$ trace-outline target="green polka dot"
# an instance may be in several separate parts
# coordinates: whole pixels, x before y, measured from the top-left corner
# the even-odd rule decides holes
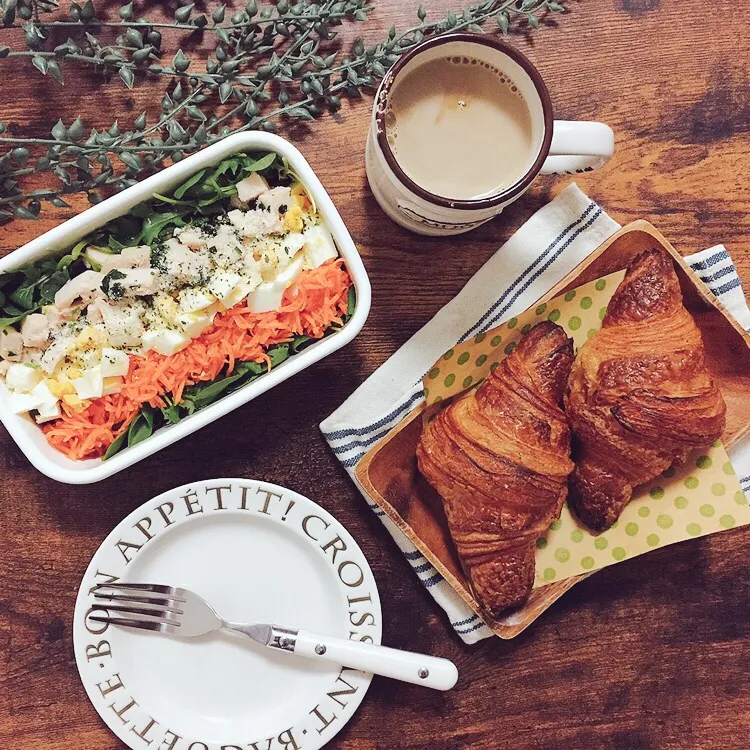
[[[547,319],[552,322],[557,322],[559,319],[561,314],[559,309],[554,309],[548,314]]]
[[[507,323],[507,328],[510,329],[514,329],[516,326],[518,321],[517,317],[512,317]]]
[[[517,346],[517,342],[510,342],[504,349],[505,355],[509,355],[514,351]]]
[[[457,361],[458,365],[462,365],[469,361],[470,356],[469,352],[463,352],[459,357]]]
[[[444,386],[447,387],[451,387],[455,381],[455,375],[451,372],[444,380]]]
[[[715,496],[719,497],[724,495],[726,492],[726,484],[719,482],[712,484],[711,489],[711,493]]]
[[[542,315],[546,310],[547,308],[547,303],[543,303],[538,306],[537,306],[535,310],[535,314],[538,316]]]
[[[655,534],[649,534],[647,537],[646,541],[649,546],[654,547],[658,545],[659,543],[659,537]]]
[[[701,506],[699,511],[701,515],[708,518],[712,517],[715,513],[715,508],[709,504],[705,504]]]
[[[663,472],[662,471],[662,476],[666,478],[672,478],[675,474],[676,473],[674,468],[670,467]]]
[[[607,309],[606,307],[602,307],[599,312],[598,317],[599,315],[599,319],[603,321],[606,316]]]
[[[437,367],[435,367],[429,372],[428,377],[433,380],[437,378],[440,373],[440,369]]]
[[[650,497],[657,500],[662,498],[664,495],[664,488],[660,486],[654,486],[649,492]]]
[[[568,327],[572,330],[578,330],[581,326],[582,322],[580,317],[576,316],[572,316],[568,322]]]
[[[623,560],[626,556],[626,552],[624,548],[618,546],[618,547],[613,548],[612,553],[613,558],[618,561]]]
[[[700,469],[709,469],[712,465],[712,461],[710,457],[706,455],[702,455],[696,459],[696,466]]]
[[[735,473],[732,463],[730,461],[726,461],[728,462],[725,462],[722,468],[723,471],[726,475],[733,476]]]
[[[463,384],[463,388],[469,388],[471,385],[473,381],[473,377],[471,376],[467,376],[463,381],[462,386]]]
[[[574,290],[570,290],[565,294],[564,298],[566,302],[570,302],[574,299],[576,295],[576,291]]]
[[[626,535],[633,536],[637,535],[639,529],[638,525],[634,522],[630,522],[626,525],[625,529]]]
[[[603,536],[599,536],[594,540],[594,545],[597,550],[603,550],[607,548],[608,544],[608,540]]]
[[[576,529],[571,532],[571,540],[576,543],[582,542],[583,538],[583,534],[580,529]]]
[[[488,358],[486,354],[481,354],[477,359],[475,363],[477,367],[481,367],[486,362]]]
[[[546,580],[550,580],[554,578],[556,574],[555,570],[549,567],[544,570],[543,574],[543,578]]]
[[[498,335],[497,335],[492,338],[490,343],[493,348],[498,346],[502,341],[502,336]]]
[[[619,519],[612,523],[611,528],[617,528],[619,524]]]
[[[698,479],[694,476],[691,475],[684,480],[684,486],[689,489],[694,489],[698,487],[699,483]]]
[[[686,528],[687,533],[693,536],[698,536],[701,532],[701,528],[698,524],[694,523],[689,523]]]
[[[643,518],[647,517],[649,516],[651,511],[649,507],[644,505],[645,506],[641,506],[638,510],[638,515]]]
[[[733,516],[727,514],[721,516],[720,520],[720,524],[723,528],[728,529],[733,527],[736,522]]]
[[[492,372],[498,367],[500,363],[499,361],[494,361],[496,362],[492,362],[490,366],[490,372]]]
[[[592,328],[593,329],[589,329],[586,334],[587,339],[589,339],[593,337],[597,332],[597,330]]]
[[[602,279],[599,279],[595,284],[595,289],[598,291],[602,291],[605,289],[606,285],[606,280]]]
[[[673,521],[672,517],[666,514],[660,514],[657,518],[656,522],[659,527],[663,529],[669,529],[673,525]]]
[[[438,403],[442,401],[443,399],[443,397],[438,395],[439,396],[436,396],[433,403]]]
[[[481,343],[486,337],[486,333],[483,333],[485,332],[477,334],[474,338],[474,342],[477,343]]]
[[[581,565],[584,569],[588,570],[594,567],[595,562],[593,558],[589,556],[587,556],[581,559]]]
[[[558,548],[555,552],[555,557],[559,562],[564,563],[568,561],[570,557],[570,553],[568,549],[564,548]]]
[[[716,440],[712,445],[712,447],[717,448],[721,446],[722,445],[721,440]]]
[[[455,352],[454,349],[450,349],[443,355],[443,359],[447,361],[448,360],[450,360],[453,356]]]
[[[541,536],[538,540],[537,538],[536,545],[537,549],[542,549],[546,548],[548,543],[546,538],[542,537]]]
[[[747,504],[747,499],[743,491],[737,491],[734,496],[735,503],[739,505],[743,505]]]
[[[423,390],[425,400],[426,399],[427,399],[429,395],[429,389],[425,388]]]
[[[584,296],[580,301],[580,305],[582,309],[587,310],[592,307],[593,302],[590,296]]]
[[[527,333],[531,330],[531,325],[529,324],[525,324],[521,329],[521,333],[525,335]]]
[[[550,524],[549,528],[553,530],[558,530],[562,527],[562,523],[559,519],[554,521]]]
[[[679,496],[675,498],[674,503],[675,507],[679,509],[685,509],[688,505],[688,499],[683,496]]]

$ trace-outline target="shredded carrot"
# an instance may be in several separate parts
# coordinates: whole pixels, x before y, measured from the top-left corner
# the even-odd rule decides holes
[[[296,335],[305,335],[314,339],[322,338],[332,325],[341,323],[346,310],[351,279],[339,259],[303,273],[296,284],[286,292],[281,307],[277,311],[256,314],[249,311],[244,302],[217,314],[212,325],[175,355],[167,356],[151,351],[143,355],[131,355],[129,371],[121,391],[94,400],[83,410],[77,411],[66,404],[62,404],[62,417],[41,426],[50,445],[74,460],[99,457],[129,426],[144,404],[157,408],[167,405],[163,397],[168,393],[176,403],[181,402],[185,389],[195,383],[215,380],[221,374],[231,374],[237,362],[247,361],[271,363],[266,351],[270,346],[292,341]]]

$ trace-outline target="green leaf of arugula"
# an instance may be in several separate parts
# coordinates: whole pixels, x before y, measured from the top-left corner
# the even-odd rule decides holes
[[[128,436],[128,431],[123,431],[108,448],[101,459],[105,461],[120,451],[125,445],[126,440]]]

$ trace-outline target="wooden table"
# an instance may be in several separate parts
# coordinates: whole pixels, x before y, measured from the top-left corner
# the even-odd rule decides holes
[[[495,639],[464,647],[334,458],[316,427],[356,386],[457,293],[468,278],[522,222],[570,181],[546,178],[499,219],[464,237],[427,240],[401,231],[383,216],[368,190],[362,163],[370,100],[345,107],[340,120],[315,122],[299,145],[333,197],[360,248],[374,287],[374,306],[366,328],[352,345],[217,423],[110,480],[86,488],[60,485],[35,472],[3,430],[0,440],[0,747],[16,750],[111,750],[122,747],[88,704],[74,665],[70,628],[77,586],[89,559],[105,535],[124,516],[148,498],[171,487],[203,478],[232,476],[261,478],[297,489],[337,515],[361,543],[383,592],[384,643],[444,654],[457,662],[462,676],[458,688],[444,695],[376,678],[360,711],[329,747],[357,749],[645,748],[747,748],[750,729],[750,629],[748,533],[741,529],[667,548],[604,570],[573,589],[524,634],[510,643]],[[685,254],[724,241],[750,284],[750,199],[746,190],[750,165],[750,86],[748,76],[750,9],[740,3],[687,0],[587,0],[531,38],[514,37],[546,76],[558,118],[601,119],[615,128],[618,153],[604,169],[578,178],[579,185],[621,222],[647,217]],[[24,133],[45,134],[58,114],[69,120],[82,111],[89,125],[103,125],[155,106],[153,91],[143,84],[128,94],[113,85],[104,95],[70,79],[64,90],[20,66],[4,65],[0,86],[0,117]],[[374,40],[393,22],[402,27],[413,19],[412,2],[381,1],[367,30]],[[15,222],[1,230],[0,246],[6,253],[70,214],[59,214],[35,223]],[[433,1],[425,4],[443,11],[450,3]]]

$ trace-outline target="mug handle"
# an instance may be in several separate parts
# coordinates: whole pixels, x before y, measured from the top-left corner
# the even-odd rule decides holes
[[[608,125],[599,122],[581,121],[569,121],[555,120],[553,127],[553,134],[550,152],[541,169],[542,174],[567,174],[591,171],[603,165],[614,154],[614,133]]]

